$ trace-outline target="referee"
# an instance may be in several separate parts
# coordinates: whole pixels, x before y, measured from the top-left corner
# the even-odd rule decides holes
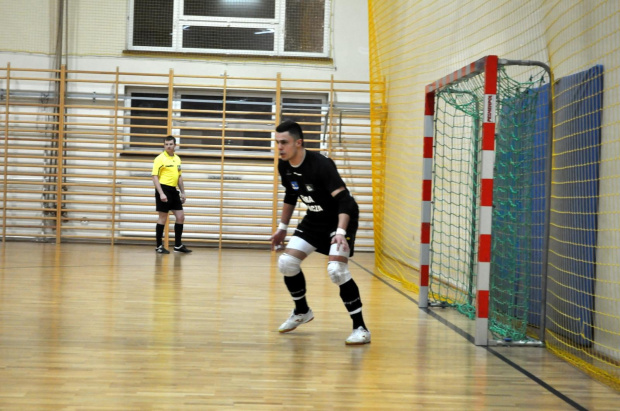
[[[184,186],[181,171],[181,161],[178,155],[175,154],[176,140],[173,136],[167,136],[164,140],[164,151],[155,158],[152,171],[152,176],[155,187],[156,210],[159,216],[156,227],[156,252],[160,254],[169,254],[170,252],[164,248],[162,241],[165,225],[169,212],[172,211],[175,217],[175,241],[174,252],[189,253],[193,252],[182,244],[183,223],[185,218],[182,204],[186,201]]]

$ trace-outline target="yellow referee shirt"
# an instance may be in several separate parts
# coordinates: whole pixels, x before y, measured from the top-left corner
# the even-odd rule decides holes
[[[181,161],[179,156],[175,154],[171,156],[165,151],[155,158],[152,171],[152,175],[157,175],[159,179],[160,184],[177,187],[179,176],[182,174],[181,169]]]

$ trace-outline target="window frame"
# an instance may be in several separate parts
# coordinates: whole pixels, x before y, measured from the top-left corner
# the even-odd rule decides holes
[[[325,0],[323,40],[323,52],[293,52],[284,50],[286,21],[286,0],[275,0],[275,15],[273,19],[257,18],[211,17],[203,17],[183,14],[184,0],[174,0],[172,20],[172,47],[138,46],[133,46],[134,20],[134,0],[130,0],[128,4],[127,33],[127,49],[131,51],[150,51],[199,54],[216,54],[234,56],[260,56],[283,57],[302,57],[329,58],[331,54],[331,28],[332,6],[333,0]],[[183,31],[185,26],[255,28],[274,31],[274,49],[265,51],[253,50],[231,49],[196,48],[183,47]]]
[[[275,113],[275,95],[253,91],[236,89],[226,91],[227,102],[222,102],[223,108],[228,104],[234,104],[234,99],[241,99],[247,97],[257,97],[271,99],[271,103],[264,103],[265,106],[271,106],[270,116],[264,116],[268,123],[259,126],[253,125],[254,128],[259,129],[271,135],[265,140],[270,142],[267,149],[236,149],[226,148],[226,143],[224,146],[226,153],[231,156],[237,155],[246,157],[251,156],[259,157],[268,154],[273,155],[275,146],[273,139],[273,135],[275,116],[271,113]],[[215,118],[194,116],[182,116],[183,112],[173,112],[173,135],[177,136],[180,142],[183,138],[180,126],[187,126],[222,127],[230,130],[247,128],[247,126],[240,122],[235,121],[231,122],[227,119],[223,121],[222,117]],[[191,96],[212,98],[215,97],[223,98],[224,94],[224,90],[206,90],[196,89],[180,88],[174,90],[173,109],[182,109],[183,97]],[[185,152],[198,153],[211,153],[221,155],[221,149],[208,149],[186,149]],[[252,120],[248,119],[234,118],[234,120]],[[210,137],[204,136],[205,139]]]
[[[327,144],[323,137],[325,133],[323,119],[326,114],[329,103],[329,94],[324,92],[283,92],[280,96],[280,102],[276,102],[276,93],[251,90],[236,89],[226,91],[227,98],[259,97],[271,98],[272,114],[269,122],[264,125],[265,132],[270,132],[269,149],[246,150],[240,149],[226,149],[227,156],[234,157],[262,157],[266,154],[275,155],[275,144],[274,135],[276,126],[275,121],[276,105],[279,104],[282,108],[284,99],[296,99],[321,100],[320,112],[321,116],[320,126],[321,132],[315,140],[319,140],[317,149],[324,150]],[[174,88],[172,104],[172,121],[171,134],[175,136],[181,152],[186,155],[195,154],[221,156],[221,148],[216,149],[200,148],[183,148],[183,137],[180,125],[193,127],[192,117],[183,117],[181,112],[182,106],[182,96],[192,95],[204,97],[224,96],[223,90],[208,90],[183,88]],[[131,116],[133,94],[160,94],[168,97],[168,88],[143,86],[126,86],[124,92],[124,105],[123,110]],[[123,150],[129,151],[134,154],[142,152],[152,154],[153,146],[132,147],[132,136],[130,135],[132,128],[131,119],[123,123],[124,136],[123,143]],[[196,126],[221,126],[222,118],[213,118],[203,117],[203,121],[195,121]],[[168,133],[161,134],[163,148],[163,139]],[[140,96],[136,96],[136,99],[150,99]],[[230,129],[236,128],[235,126],[225,125]],[[237,128],[245,128],[242,124]],[[162,119],[167,119],[167,116],[162,116]]]

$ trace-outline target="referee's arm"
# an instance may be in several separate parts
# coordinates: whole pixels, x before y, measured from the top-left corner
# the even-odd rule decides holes
[[[156,189],[160,196],[160,198],[163,202],[167,202],[167,197],[164,193],[160,184],[158,175],[153,175],[152,178]]]
[[[185,203],[186,199],[185,191],[184,187],[184,183],[181,175],[179,175],[178,182],[178,187],[180,191],[180,196],[182,203]]]

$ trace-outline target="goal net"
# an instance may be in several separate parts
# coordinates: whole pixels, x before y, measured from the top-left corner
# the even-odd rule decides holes
[[[489,332],[497,342],[532,343],[542,321],[545,255],[546,217],[549,191],[548,174],[548,142],[550,134],[549,86],[550,78],[545,66],[534,62],[502,60],[494,56],[488,56],[427,86],[426,105],[421,263],[420,305],[450,306],[476,321],[476,345],[487,345]]]

